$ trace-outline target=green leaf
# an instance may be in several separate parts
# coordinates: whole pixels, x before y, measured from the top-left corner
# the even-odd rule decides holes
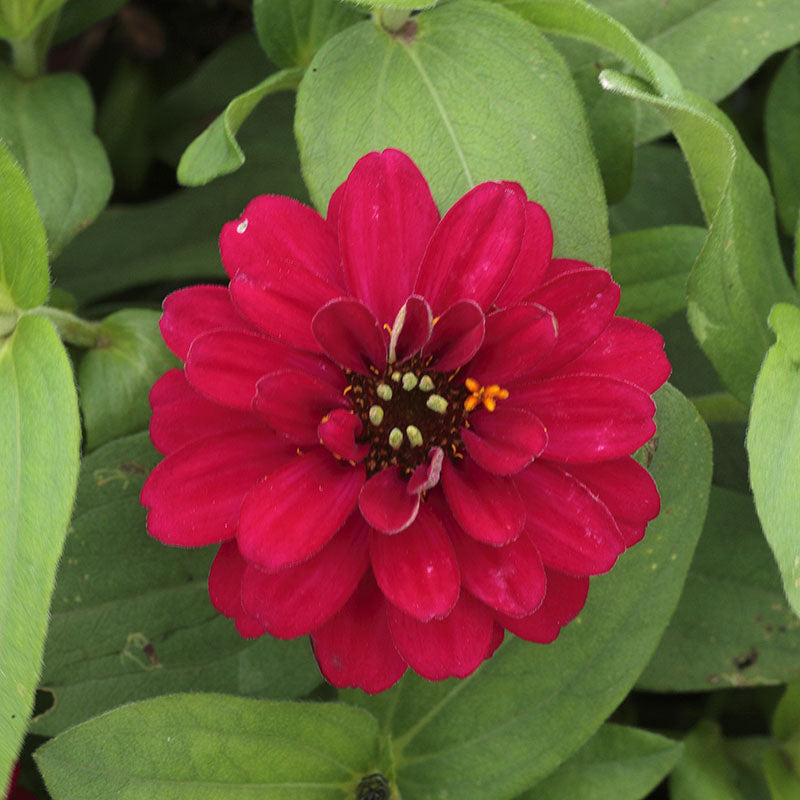
[[[753,396],[747,440],[751,480],[757,510],[767,541],[772,549],[783,579],[784,588],[790,604],[796,613],[800,613],[800,557],[797,546],[797,533],[800,528],[800,428],[798,424],[800,404],[800,310],[787,304],[777,304],[770,315],[768,322],[777,335],[777,341],[770,349],[759,374]]]
[[[164,282],[179,284],[200,279],[223,280],[225,275],[220,262],[218,240],[222,225],[239,214],[248,201],[257,194],[276,193],[305,199],[291,128],[292,97],[278,95],[267,100],[253,115],[243,130],[242,140],[247,142],[252,168],[221,179],[206,187],[180,191],[160,200],[134,206],[115,206],[105,211],[93,225],[76,238],[53,265],[53,274],[59,284],[73,293],[81,306],[104,297],[135,287]]]
[[[800,794],[800,773],[797,768],[800,764],[800,748],[796,742],[766,752],[764,756],[764,768],[771,795],[771,800],[795,800]]]
[[[670,778],[670,800],[747,800],[736,785],[735,774],[725,749],[723,737],[717,724],[705,720],[700,722],[684,740],[684,756],[673,771]]]
[[[764,117],[767,153],[777,206],[778,216],[784,231],[789,235],[794,235],[799,221],[800,207],[800,138],[797,134],[800,124],[800,48],[789,53],[776,74],[768,93]]]
[[[222,115],[191,143],[182,156],[178,168],[178,181],[185,186],[196,186],[205,184],[217,177],[235,171],[245,162],[245,156],[235,137],[240,127],[265,96],[277,91],[296,88],[303,73],[301,68],[282,70],[273,74],[251,89],[230,101]]]
[[[66,353],[51,324],[42,318],[23,316],[13,333],[0,343],[0,477],[0,652],[2,656],[0,691],[0,785],[4,786],[27,726],[40,671],[51,594],[74,495],[78,472],[80,429],[77,400],[71,367]]]
[[[58,22],[54,42],[62,42],[77,36],[95,23],[112,15],[125,4],[126,0],[70,0],[62,9]]]
[[[45,234],[30,187],[22,171],[4,143],[0,139],[0,313],[9,311],[15,306],[22,309],[30,309],[43,303],[47,297],[49,280]],[[6,330],[0,329],[0,337],[5,334]]]
[[[150,444],[147,432],[105,444],[83,460],[71,530],[67,537],[52,606],[52,619],[46,647],[42,686],[50,695],[55,705],[33,721],[30,731],[49,736],[123,703],[178,691],[218,691],[269,697],[293,697],[307,693],[322,681],[306,638],[284,643],[267,636],[257,640],[243,640],[230,621],[218,614],[208,599],[207,576],[215,548],[190,549],[166,547],[148,536],[145,526],[146,513],[139,503],[139,492],[150,469],[161,459]]]
[[[639,729],[612,724],[604,724],[576,753],[542,781],[520,796],[518,800],[565,800],[570,797],[585,800],[641,800],[666,776],[681,756],[682,746],[680,742]]]
[[[164,345],[158,326],[160,315],[158,311],[126,309],[110,315],[103,322],[98,332],[99,346],[87,351],[81,360],[78,372],[82,411],[86,430],[86,446],[90,450],[112,439],[146,429],[150,415],[148,394],[155,380],[171,367],[178,366],[178,362]]]
[[[150,800],[155,796],[171,800],[224,800],[240,798],[353,798],[357,782],[373,765],[377,751],[377,724],[372,716],[344,704],[273,702],[210,694],[185,694],[154,699],[122,707],[70,730],[38,749],[35,758],[54,800],[117,798],[121,800]]]
[[[316,52],[327,40],[340,31],[363,19],[363,13],[344,4],[339,0],[254,0],[253,13],[256,30],[261,45],[269,57],[282,68],[307,66]]]
[[[686,282],[691,268],[698,255],[706,237],[706,230],[700,227],[675,225],[638,231],[612,237],[612,253],[611,270],[614,278],[622,287],[621,303],[618,312],[621,316],[632,317],[653,326],[686,307]]]
[[[654,649],[676,605],[703,520],[711,472],[710,445],[707,430],[689,402],[668,385],[656,394],[658,433],[649,450],[650,467],[661,492],[662,513],[649,527],[643,542],[630,549],[609,574],[593,579],[586,607],[553,644],[542,646],[524,642],[509,635],[493,657],[467,679],[430,683],[408,673],[396,687],[372,699],[358,692],[344,692],[340,695],[378,715],[390,738],[400,793],[405,797],[434,798],[446,795],[462,800],[511,798],[545,776],[587,740],[626,695]]]
[[[800,678],[800,622],[786,603],[774,560],[763,538],[751,497],[715,486],[712,490],[706,523],[677,609],[649,665],[637,683],[638,688],[653,691],[706,691],[710,689],[776,684]]]
[[[664,99],[650,93],[640,83],[620,74],[606,71],[600,76],[606,88],[654,105],[670,123],[689,163],[699,198],[709,225],[708,238],[688,280],[688,316],[695,336],[729,390],[742,402],[748,404],[757,372],[772,338],[766,324],[769,309],[777,301],[797,301],[797,295],[788,277],[778,243],[772,198],[765,176],[750,155],[729,120],[715,107],[701,98],[687,93],[684,99]]]
[[[775,710],[772,722],[772,731],[775,737],[783,742],[793,739],[800,739],[800,683],[791,683],[787,687]]]
[[[345,0],[348,2],[357,6],[372,8],[391,8],[404,9],[410,11],[420,9],[429,8],[437,4],[438,0]]]
[[[89,88],[84,80],[75,74],[63,73],[22,81],[0,65],[0,138],[4,139],[26,172],[46,230],[51,257],[60,252],[79,230],[89,224],[105,206],[111,193],[112,181],[108,160],[99,139],[93,134],[94,108]]]
[[[7,39],[20,39],[28,37],[41,22],[52,13],[67,2],[67,0],[0,0],[0,38]]]
[[[515,14],[482,0],[461,0],[417,15],[404,33],[392,35],[370,21],[354,25],[330,40],[316,55],[299,86],[295,127],[304,175],[316,207],[324,208],[336,187],[344,181],[356,160],[367,151],[394,146],[410,154],[427,178],[437,204],[443,211],[480,181],[504,179],[520,182],[530,197],[545,206],[554,225],[556,254],[583,259],[600,266],[608,264],[607,220],[602,185],[589,140],[580,98],[560,57],[538,31]]]

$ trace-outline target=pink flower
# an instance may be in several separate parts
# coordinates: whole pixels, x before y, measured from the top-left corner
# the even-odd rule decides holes
[[[614,317],[620,291],[607,272],[580,261],[552,258],[552,233],[547,213],[512,182],[483,183],[466,194],[441,219],[425,180],[410,158],[397,150],[364,155],[331,199],[326,218],[286,196],[259,196],[220,234],[221,258],[231,280],[228,288],[196,285],[168,296],[160,326],[166,343],[186,366],[166,373],[151,390],[153,444],[165,455],[141,491],[151,535],[167,544],[192,547],[221,543],[209,576],[210,601],[246,636],[311,637],[317,662],[330,683],[378,692],[394,684],[409,667],[430,680],[471,674],[501,643],[505,630],[532,642],[550,643],[584,605],[590,575],[607,572],[659,512],[659,496],[650,475],[629,456],[654,434],[652,395],[670,372],[660,335],[642,323]]]

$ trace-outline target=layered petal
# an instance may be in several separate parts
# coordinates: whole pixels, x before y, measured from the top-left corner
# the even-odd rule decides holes
[[[318,552],[342,526],[356,506],[365,475],[363,465],[351,466],[335,460],[327,450],[316,448],[293,459],[253,488],[246,497],[241,509],[238,533],[239,550],[246,559],[268,570],[275,571],[303,561]]]
[[[573,575],[592,575],[609,571],[625,548],[618,526],[608,508],[583,484],[574,477],[556,466],[538,462],[513,478],[528,511],[525,533],[541,555],[543,561],[547,566]]]
[[[493,640],[493,614],[488,608],[473,597],[469,592],[462,590],[457,603],[447,617],[423,622],[405,613],[389,603],[387,609],[391,634],[398,651],[416,673],[429,680],[442,680],[449,677],[463,678],[475,671],[486,657]]]
[[[322,673],[332,685],[342,688],[360,688],[369,693],[381,692],[395,684],[406,670],[406,663],[397,651],[389,630],[384,597],[377,585],[371,571],[368,571],[352,596],[338,614],[312,633],[312,642],[314,653]]]
[[[410,492],[399,467],[394,466],[382,470],[368,479],[361,489],[359,497],[359,507],[365,519],[370,525],[386,534],[394,534],[407,528],[416,519],[420,504],[419,492]]]
[[[483,341],[485,333],[485,318],[480,306],[472,300],[461,300],[449,307],[435,322],[430,339],[422,350],[423,360],[433,369],[444,372],[454,370],[466,363],[477,353]]]
[[[340,247],[345,276],[350,293],[368,306],[381,324],[391,324],[401,306],[412,292],[418,269],[429,240],[439,220],[439,214],[425,179],[411,159],[399,150],[368,153],[356,163],[348,178],[338,214]]]
[[[370,374],[370,365],[382,370],[386,361],[386,342],[381,328],[369,308],[359,301],[351,298],[339,298],[330,302],[318,310],[312,321],[312,329],[314,336],[322,349],[334,361],[343,367],[366,375]]]
[[[220,248],[223,264],[229,276],[234,279],[241,269],[273,259],[296,262],[328,282],[342,286],[336,230],[314,210],[289,197],[270,195],[263,195],[252,200],[239,218],[225,224],[220,235]]]
[[[484,311],[490,306],[508,277],[520,250],[525,227],[524,192],[514,183],[481,183],[458,200],[446,214],[434,232],[421,265],[414,292],[425,297],[436,316],[461,299],[473,299]]]
[[[257,619],[273,637],[288,639],[307,634],[324,624],[342,608],[357,587],[369,564],[369,529],[358,514],[352,514],[343,526],[317,554],[300,564],[269,574],[253,564],[248,565],[241,582],[241,602],[246,613]]]
[[[144,485],[141,494],[141,503],[150,510],[147,523],[149,534],[166,544],[199,547],[233,538],[236,534],[240,511],[245,495],[259,481],[284,466],[293,455],[294,448],[260,428],[250,428],[211,436],[190,443],[168,456],[154,468]]]
[[[431,310],[425,299],[415,295],[409,298],[400,309],[391,328],[391,332],[388,357],[390,363],[402,362],[414,355],[427,343],[431,335],[433,323],[433,318]]]
[[[370,551],[373,570],[379,586],[388,600],[404,612],[421,621],[444,617],[451,612],[458,598],[460,586],[459,570],[453,545],[433,512],[423,505],[414,522],[399,534],[390,536],[373,530],[370,541]]]
[[[235,540],[230,540],[222,543],[212,563],[209,573],[208,583],[209,595],[212,604],[220,613],[229,618],[233,618],[243,613],[241,601],[241,590],[242,580],[247,564],[240,554]]]
[[[363,460],[369,452],[369,444],[356,442],[356,438],[361,434],[363,427],[361,420],[352,412],[339,409],[335,409],[322,419],[317,430],[320,441],[337,457],[355,463]]]

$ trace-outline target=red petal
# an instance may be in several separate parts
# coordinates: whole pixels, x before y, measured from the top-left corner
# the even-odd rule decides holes
[[[465,369],[465,375],[474,378],[484,385],[502,384],[511,379],[529,373],[535,364],[547,356],[555,345],[557,337],[557,325],[552,313],[538,305],[517,305],[489,314],[486,318],[486,331],[484,341],[476,356]]]
[[[395,684],[406,670],[406,664],[395,648],[389,629],[385,610],[386,602],[369,570],[355,592],[339,613],[312,634],[312,643],[316,659],[325,678],[334,686],[360,688],[369,693],[381,692]]]
[[[499,405],[493,413],[481,408],[470,416],[471,429],[461,428],[462,439],[471,458],[484,469],[494,474],[503,475],[513,474],[522,469],[542,453],[547,443],[547,433],[541,421],[534,415],[526,411],[503,405]]]
[[[296,350],[264,336],[226,331],[215,331],[200,336],[194,340],[188,356],[185,371],[186,377],[193,387],[211,399],[227,407],[249,410],[255,397],[257,381],[266,374],[284,369],[295,369],[309,373],[333,385],[341,391],[346,387],[346,380],[339,369],[322,357]]]
[[[611,377],[633,383],[651,395],[669,378],[671,367],[663,348],[663,339],[658,332],[640,322],[624,318],[614,318],[596,340],[582,353],[559,370],[559,375],[584,373]]]
[[[573,575],[591,575],[606,572],[613,566],[625,547],[615,521],[607,507],[583,484],[571,475],[552,465],[539,462],[513,477],[528,510],[525,532],[538,550],[546,565]]]
[[[463,589],[458,601],[449,616],[441,620],[436,619],[424,622],[406,614],[389,603],[387,609],[390,629],[397,649],[416,673],[429,680],[440,680],[450,677],[464,678],[474,672],[486,657],[493,638],[493,616],[489,609]]]
[[[227,288],[219,286],[198,285],[175,291],[166,297],[163,304],[163,313],[159,325],[162,336],[168,348],[181,360],[185,361],[192,342],[200,335],[213,330],[224,329],[248,333],[253,332],[252,326],[236,311]]]
[[[260,379],[256,387],[256,396],[253,402],[253,409],[258,412],[267,424],[296,443],[302,445],[318,444],[318,427],[323,417],[334,408],[349,408],[350,404],[344,395],[328,383],[301,372],[287,370],[269,374]]]
[[[553,312],[558,326],[558,339],[551,353],[535,365],[532,374],[543,377],[549,375],[584,351],[602,332],[610,322],[618,305],[620,293],[619,286],[613,282],[609,273],[582,262],[568,262],[570,270],[545,283],[526,300],[543,306]]]
[[[543,207],[532,201],[526,201],[525,206],[525,231],[520,252],[513,266],[508,279],[502,288],[495,302],[498,307],[506,307],[520,302],[537,288],[543,277],[552,256],[553,242],[553,234],[549,217]]]
[[[478,351],[484,339],[485,320],[481,308],[473,300],[462,300],[449,307],[435,322],[430,340],[422,350],[423,358],[433,357],[429,367],[444,372],[451,371],[468,362]]]
[[[520,619],[497,613],[496,619],[513,634],[525,640],[545,644],[552,642],[557,638],[561,628],[577,616],[585,603],[589,585],[589,578],[569,576],[546,567],[547,589],[543,603],[538,610],[531,615]]]
[[[536,549],[524,535],[504,546],[494,546],[481,543],[464,533],[449,515],[443,515],[443,520],[454,546],[464,586],[481,601],[492,608],[517,617],[532,613],[539,607],[545,594],[546,580],[541,557]]]
[[[428,460],[417,467],[409,478],[407,486],[407,491],[417,494],[428,491],[436,486],[439,482],[444,459],[444,453],[441,447],[432,447],[428,453]]]
[[[542,457],[555,461],[582,463],[609,460],[629,455],[653,436],[655,429],[653,418],[655,406],[649,395],[638,387],[615,379],[588,375],[576,375],[549,379],[513,389],[508,402],[534,411],[544,424],[548,435],[548,442]]]
[[[492,637],[485,659],[486,660],[492,657],[502,643],[504,639],[505,630],[499,623],[495,622],[493,626]]]
[[[173,369],[165,373],[152,387],[149,398],[153,413],[150,420],[150,436],[153,444],[159,452],[166,455],[193,441],[222,433],[232,432],[259,425],[259,417],[248,411],[241,411],[222,406],[207,399],[191,387],[185,377],[183,370]]]
[[[141,504],[150,509],[147,524],[149,533],[163,543],[191,547],[203,546],[233,538],[236,532],[240,509],[245,495],[258,481],[281,467],[291,458],[293,448],[262,429],[253,428],[230,433],[220,434],[195,441],[169,455],[151,472],[141,491]]]
[[[477,539],[492,544],[505,544],[518,537],[525,523],[525,508],[511,478],[489,474],[466,458],[457,468],[450,459],[445,459],[442,474],[442,485],[447,502],[456,520],[467,533]]]
[[[312,321],[312,331],[318,343],[331,359],[342,366],[363,374],[371,374],[369,367],[373,365],[381,370],[386,366],[386,344],[382,330],[372,313],[363,303],[352,298],[340,298],[330,302],[318,310]]]
[[[296,261],[328,282],[342,286],[338,247],[335,229],[314,210],[287,196],[263,195],[252,200],[239,218],[224,225],[220,237],[220,247],[223,264],[231,279],[242,269],[273,259]]]
[[[348,177],[339,215],[339,239],[346,281],[352,295],[361,300],[371,309],[381,324],[391,324],[400,307],[412,291],[422,257],[439,219],[439,215],[425,179],[411,159],[399,150],[368,153],[358,161]]]
[[[319,346],[311,331],[311,321],[317,310],[332,299],[341,296],[341,289],[319,277],[298,263],[269,258],[266,262],[243,268],[230,283],[231,296],[239,311],[260,329],[270,336],[298,348],[319,352]]]
[[[283,639],[289,639],[307,634],[324,624],[343,607],[358,585],[369,564],[369,529],[358,514],[352,514],[347,522],[317,554],[298,565],[269,574],[251,563],[244,574],[241,593],[243,607],[248,614],[258,619],[272,636]]]
[[[460,583],[458,566],[451,542],[435,515],[424,505],[415,521],[399,534],[392,536],[373,531],[370,541],[370,552],[374,574],[383,593],[398,608],[417,619],[425,621],[446,616],[453,608],[459,596]]]
[[[431,309],[423,298],[411,295],[401,308],[391,328],[389,355],[390,362],[402,362],[414,355],[427,343],[431,335],[433,320]]]
[[[626,547],[630,547],[642,538],[647,522],[655,518],[660,510],[660,499],[655,482],[645,468],[631,458],[623,458],[596,464],[571,465],[568,470],[575,478],[585,484],[590,491],[598,496],[616,520]]]
[[[253,639],[258,638],[267,632],[262,624],[255,619],[250,617],[242,613],[235,618],[235,627],[240,636],[246,639]]]
[[[342,202],[347,183],[343,183],[334,191],[329,200],[326,216],[329,225],[332,226],[338,237],[339,223]]]
[[[369,451],[369,443],[357,443],[355,438],[361,434],[363,427],[361,420],[351,411],[335,409],[323,418],[319,425],[317,430],[320,441],[336,456],[353,463],[361,461],[365,458]]]
[[[370,525],[387,534],[394,534],[407,528],[415,519],[419,510],[420,500],[419,494],[408,491],[407,481],[402,477],[399,466],[385,468],[368,479],[361,489],[359,497],[359,506],[362,514]]]
[[[525,227],[524,192],[511,183],[484,183],[477,186],[457,201],[444,217],[434,233],[424,257],[413,292],[425,297],[437,315],[458,301],[464,299],[474,300],[484,311],[491,305],[506,280],[519,253]]]
[[[229,618],[235,617],[243,612],[241,601],[241,591],[242,579],[248,563],[240,556],[235,539],[222,543],[211,565],[208,581],[209,596],[212,604],[220,613]]]
[[[239,550],[246,559],[268,570],[277,570],[303,561],[319,551],[342,526],[355,507],[364,478],[364,466],[354,467],[337,462],[328,451],[318,448],[297,457],[256,486],[246,497],[241,510],[238,535]]]

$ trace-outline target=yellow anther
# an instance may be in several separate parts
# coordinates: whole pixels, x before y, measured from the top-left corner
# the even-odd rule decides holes
[[[479,392],[482,388],[478,381],[472,378],[466,378],[465,383],[466,387],[470,392],[474,394]]]
[[[465,410],[469,412],[475,409],[480,403],[480,399],[475,395],[471,395],[467,397],[464,403]]]
[[[464,400],[464,407],[467,412],[474,410],[481,402],[488,411],[493,412],[496,408],[497,400],[502,399],[507,399],[509,395],[509,391],[496,384],[485,386],[481,386],[479,382],[472,378],[465,379],[465,386],[471,394]]]

